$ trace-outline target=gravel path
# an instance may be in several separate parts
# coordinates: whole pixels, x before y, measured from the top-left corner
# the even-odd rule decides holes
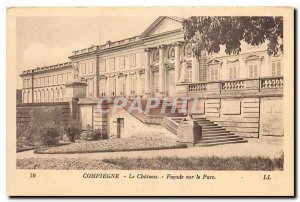
[[[57,154],[88,153],[98,152],[115,151],[121,151],[142,150],[146,150],[166,148],[175,148],[181,146],[176,143],[176,140],[158,136],[147,136],[143,137],[136,137],[120,139],[113,139],[94,141],[82,141],[62,146],[55,147],[51,147],[44,149],[38,149],[36,153],[47,154]]]
[[[283,150],[283,138],[268,138],[264,139],[248,139],[248,143],[222,145],[209,147],[196,147],[181,149],[156,150],[146,151],[117,152],[93,153],[71,154],[34,154],[33,151],[28,151],[17,153],[17,159],[30,158],[56,158],[60,159],[67,158],[78,158],[101,159],[108,158],[129,157],[133,158],[138,157],[147,158],[151,158],[159,156],[165,156],[169,157],[173,156],[182,157],[186,157],[215,156],[220,157],[243,156],[253,156],[276,157],[280,157]]]

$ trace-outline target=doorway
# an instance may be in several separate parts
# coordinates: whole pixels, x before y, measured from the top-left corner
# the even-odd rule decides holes
[[[122,134],[124,133],[124,118],[117,118],[117,138],[121,138]]]

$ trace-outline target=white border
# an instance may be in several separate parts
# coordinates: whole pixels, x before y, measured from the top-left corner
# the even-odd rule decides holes
[[[1,2],[0,7],[0,38],[1,42],[0,55],[0,91],[3,95],[0,100],[1,113],[0,122],[0,128],[2,129],[1,138],[1,160],[2,160],[0,168],[1,172],[1,183],[0,185],[1,201],[9,200],[5,193],[6,193],[6,173],[5,169],[6,159],[6,114],[3,112],[6,112],[6,79],[15,79],[13,78],[6,78],[6,7],[27,7],[36,6],[40,7],[45,6],[57,7],[62,6],[171,6],[169,5],[176,6],[288,6],[293,7],[299,10],[300,6],[300,0],[266,0],[262,1],[244,0],[216,0],[212,1],[188,0],[180,1],[176,2],[175,0],[145,0],[141,1],[119,0],[109,0],[105,1],[93,0],[32,0],[6,0]],[[297,21],[296,30],[299,25],[299,20],[297,16]],[[295,51],[297,52],[296,58],[299,58],[299,51]],[[299,42],[295,48],[299,50]],[[298,79],[300,74],[298,69],[297,77]],[[299,86],[297,86],[298,91],[295,93],[299,94]],[[46,201],[50,201],[52,199],[46,199]],[[299,193],[298,189],[295,193]],[[110,200],[108,199],[100,199],[103,200]],[[28,200],[34,200],[33,198]],[[299,142],[299,136],[298,139],[298,144]],[[59,199],[60,201],[64,199]],[[261,199],[257,201],[263,200]]]

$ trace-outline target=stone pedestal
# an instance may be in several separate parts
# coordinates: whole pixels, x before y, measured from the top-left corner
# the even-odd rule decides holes
[[[68,83],[64,86],[66,86],[65,92],[66,94],[66,98],[70,100],[77,98],[81,98],[86,97],[86,83],[81,82],[77,81],[73,81],[75,82]]]
[[[189,145],[193,145],[200,141],[200,140],[202,136],[202,129],[200,125],[198,123],[188,116],[182,119],[178,126],[177,134],[178,140],[181,144],[182,143]]]
[[[177,95],[181,95],[184,96],[188,94],[188,84],[184,83],[177,83],[175,89]]]

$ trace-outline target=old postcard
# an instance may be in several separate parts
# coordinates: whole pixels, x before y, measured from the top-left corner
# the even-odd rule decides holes
[[[294,196],[294,12],[292,8],[280,7],[99,7],[71,8],[7,8],[7,17],[7,195],[14,196]]]

